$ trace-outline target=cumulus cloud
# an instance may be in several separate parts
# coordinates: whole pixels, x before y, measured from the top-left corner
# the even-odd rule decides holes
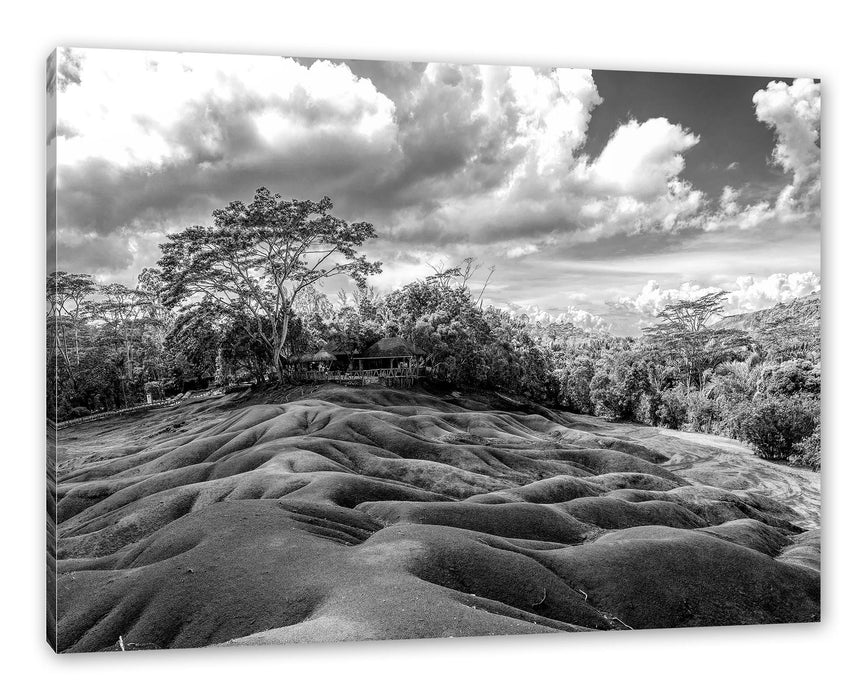
[[[446,255],[457,261],[469,256],[494,265],[507,284],[500,298],[556,304],[549,275],[567,252],[596,259],[654,254],[664,245],[690,246],[700,230],[722,233],[704,240],[726,240],[726,229],[752,230],[787,217],[802,216],[819,190],[817,127],[820,95],[812,82],[773,83],[755,95],[756,117],[776,134],[775,164],[791,178],[787,191],[771,193],[742,181],[745,168],[715,167],[733,182],[714,200],[685,177],[702,136],[664,116],[621,123],[590,157],[586,150],[592,116],[602,99],[590,70],[288,59],[278,57],[88,50],[58,53],[57,175],[57,248],[60,267],[93,271],[131,283],[141,266],[154,264],[162,234],[210,221],[211,210],[235,199],[248,200],[259,185],[298,199],[332,196],[339,217],[372,221],[380,235],[368,252],[385,262],[383,275],[373,282],[384,291],[429,273],[428,261]],[[600,282],[589,297],[568,299],[599,311],[601,300],[619,292]],[[562,312],[591,327],[599,317],[572,306]]]
[[[622,125],[615,131],[597,159],[591,162],[584,156],[581,160],[578,176],[589,184],[591,191],[629,197],[643,201],[648,201],[667,194],[671,183],[682,171],[685,165],[684,153],[699,143],[700,138],[680,125],[671,123],[665,118],[660,117],[641,122],[634,120]]]
[[[774,131],[775,143],[771,158],[772,163],[791,175],[791,181],[780,190],[773,199],[764,198],[745,203],[739,201],[741,192],[730,187],[725,187],[714,211],[705,211],[701,217],[703,230],[715,231],[733,227],[742,230],[754,229],[770,221],[785,223],[818,217],[820,208],[820,141],[821,85],[811,79],[796,79],[790,84],[780,81],[773,81],[753,95],[756,118]]]
[[[61,56],[75,55],[74,80],[59,94],[58,167],[58,265],[66,267],[96,265],[134,280],[139,257],[128,252],[128,238],[156,231],[167,233],[188,225],[209,222],[211,210],[233,199],[248,199],[257,186],[264,185],[287,196],[317,198],[329,193],[336,202],[340,216],[371,219],[384,234],[394,222],[380,211],[401,211],[400,197],[407,193],[423,164],[409,164],[408,135],[400,132],[402,112],[367,79],[356,76],[346,65],[326,61],[302,62],[276,57],[212,55],[91,50]],[[153,264],[158,256],[156,247],[142,246],[154,255],[143,264]],[[417,71],[411,70],[404,77],[417,80]],[[415,212],[423,222],[424,211]]]
[[[92,50],[61,54],[61,74],[69,76],[59,102],[58,163],[60,233],[110,235],[123,228],[175,228],[207,221],[211,210],[231,199],[248,198],[259,184],[298,198],[332,195],[342,216],[373,219],[384,236],[399,239],[455,239],[470,235],[494,241],[554,231],[569,225],[565,201],[547,202],[559,176],[567,174],[575,150],[584,144],[592,109],[601,101],[589,71],[570,69],[542,70],[506,67],[396,64],[385,82],[396,103],[344,63],[325,61],[303,62],[277,57]]]
[[[655,280],[649,280],[638,294],[632,297],[626,296],[620,296],[615,303],[616,307],[638,313],[642,316],[653,317],[671,303],[683,300],[695,300],[709,293],[720,291],[719,287],[703,287],[694,283],[685,283],[675,288],[664,288]]]
[[[226,161],[236,166],[260,150],[299,150],[309,137],[350,135],[361,144],[393,140],[393,104],[368,81],[356,78],[347,67],[319,61],[307,68],[288,58],[225,55],[158,53],[101,50],[88,52],[83,62],[79,56],[77,83],[68,87],[59,104],[59,121],[70,131],[61,148],[61,163],[67,167],[98,158],[123,169],[135,166],[153,169],[187,159],[203,165]]]
[[[821,290],[820,277],[812,272],[775,273],[763,278],[757,278],[751,275],[737,277],[734,285],[724,288],[728,293],[724,314],[738,314],[768,308],[778,303],[783,303]],[[649,280],[636,296],[620,296],[614,304],[616,308],[632,312],[648,319],[654,317],[669,304],[677,301],[698,299],[709,293],[722,291],[723,287],[713,286],[704,286],[694,283],[684,283],[677,287],[664,288],[655,280]]]
[[[777,199],[776,207],[783,216],[795,216],[807,213],[817,206],[820,194],[820,145],[821,85],[810,79],[796,79],[789,85],[780,81],[770,82],[766,89],[756,92],[753,98],[757,118],[774,130],[776,137],[773,159],[786,173],[791,173],[793,177],[792,183],[784,188]]]
[[[574,162],[574,152],[584,146],[592,109],[601,102],[590,71],[574,69],[539,70],[525,67],[429,65],[398,110],[403,160],[402,169],[393,184],[402,207],[392,213],[394,236],[415,241],[435,239],[452,241],[470,238],[482,244],[523,239],[526,245],[540,245],[539,238],[574,228],[576,217],[572,195],[563,188]]]
[[[618,127],[596,160],[581,155],[574,173],[574,179],[590,196],[582,205],[580,211],[593,238],[622,232],[634,234],[652,230],[674,232],[694,223],[694,219],[705,204],[704,194],[679,177],[685,165],[685,153],[700,142],[700,138],[681,125],[672,123],[661,117],[641,122],[633,120]]]
[[[716,211],[703,215],[702,226],[705,231],[714,231],[734,227],[741,230],[753,229],[764,223],[776,218],[777,212],[768,201],[763,200],[747,205],[741,204],[741,190],[726,185],[718,200]]]
[[[750,275],[737,278],[736,285],[731,291],[728,306],[732,313],[741,313],[768,308],[778,303],[784,303],[820,291],[821,287],[820,277],[813,272],[776,273],[764,278],[756,278]]]
[[[261,184],[296,198],[332,195],[341,216],[372,220],[384,238],[417,244],[472,242],[510,260],[523,257],[564,240],[593,240],[622,232],[677,231],[703,206],[703,194],[681,178],[685,153],[700,140],[686,128],[661,118],[621,125],[595,161],[581,155],[594,108],[602,102],[590,71],[575,69],[544,70],[525,67],[393,64],[384,72],[378,64],[354,63],[358,76],[347,63],[268,57],[101,50],[61,54],[61,71],[70,76],[59,99],[58,162],[60,236],[110,235],[122,229],[169,230],[207,221],[211,210],[232,199],[247,198]],[[117,257],[118,268],[128,264],[129,255]],[[365,74],[379,78],[382,92]]]
[[[352,178],[361,189],[369,178],[359,170],[383,168],[395,147],[394,105],[367,80],[357,79],[346,66],[320,61],[308,67],[284,58],[92,50],[78,58],[77,79],[58,96],[58,215],[62,229],[107,235],[123,227],[143,228],[193,222],[230,198],[247,197],[257,186],[275,181],[301,183],[319,180],[314,197]]]

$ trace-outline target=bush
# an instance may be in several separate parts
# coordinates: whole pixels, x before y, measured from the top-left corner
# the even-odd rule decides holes
[[[85,407],[80,406],[76,406],[69,411],[68,419],[82,418],[91,415],[91,411]]]
[[[660,395],[660,404],[656,411],[657,421],[658,425],[674,429],[679,429],[688,421],[688,391],[681,385],[662,391]]]
[[[162,382],[156,381],[149,381],[144,384],[144,390],[145,394],[150,394],[153,400],[159,400],[164,398]]]
[[[560,359],[561,366],[557,371],[557,378],[559,383],[558,392],[558,401],[560,405],[581,413],[591,413],[593,409],[590,393],[591,382],[595,372],[594,362],[591,358],[584,356],[573,358],[567,358],[564,362]]]
[[[795,445],[811,436],[817,427],[819,418],[818,401],[787,398],[770,398],[751,404],[742,405],[732,421],[732,431],[735,437],[745,440],[753,446],[759,456],[769,459],[788,459],[794,452]]]
[[[817,428],[810,436],[795,444],[790,461],[793,465],[803,468],[807,468],[813,471],[819,471],[821,467],[821,443],[820,428]]]
[[[636,353],[623,352],[609,355],[602,360],[590,382],[590,399],[596,414],[618,419],[631,420],[636,418],[640,405],[641,396],[646,390],[646,367]]]
[[[766,368],[764,372],[764,391],[770,396],[790,396],[803,393],[816,395],[820,394],[821,382],[821,370],[820,363],[816,364],[806,359],[796,359],[781,362],[777,365]]]
[[[686,396],[687,412],[687,423],[689,429],[697,432],[716,433],[723,416],[722,408],[719,402],[712,398],[704,391],[692,391]]]

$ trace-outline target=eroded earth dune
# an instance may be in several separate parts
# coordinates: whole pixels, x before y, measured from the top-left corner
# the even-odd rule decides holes
[[[815,621],[819,619],[818,476],[762,462],[737,443],[625,424],[478,397],[440,397],[424,391],[324,386],[263,404],[239,395],[193,401],[140,416],[86,424],[61,431],[57,455],[57,649],[64,651],[91,651],[114,648],[122,635],[127,649],[576,631]]]

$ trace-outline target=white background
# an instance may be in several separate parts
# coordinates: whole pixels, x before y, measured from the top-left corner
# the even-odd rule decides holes
[[[6,4],[3,11],[2,72],[2,267],[3,332],[0,393],[2,456],[2,642],[3,685],[8,697],[137,698],[293,696],[298,697],[531,697],[562,696],[667,698],[862,697],[863,561],[860,496],[863,492],[861,351],[863,267],[864,105],[862,20],[842,3],[730,1],[719,3],[631,2],[595,3],[592,9],[570,2],[503,2],[487,5],[444,1],[264,3],[243,0],[232,4],[154,0],[138,3],[69,1]],[[810,625],[462,640],[436,640],[231,650],[194,650],[166,653],[54,656],[43,641],[44,587],[43,277],[44,273],[44,59],[55,45],[199,50],[290,55],[429,60],[817,77],[823,80],[825,402],[823,623]]]

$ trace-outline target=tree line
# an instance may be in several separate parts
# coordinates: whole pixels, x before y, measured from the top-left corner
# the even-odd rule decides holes
[[[723,309],[724,291],[668,305],[640,337],[621,338],[564,324],[541,323],[482,303],[486,279],[477,293],[471,280],[481,266],[472,259],[455,268],[436,268],[431,274],[382,296],[368,282],[382,267],[362,254],[363,245],[377,234],[367,222],[350,223],[331,215],[332,201],[287,200],[261,187],[250,203],[234,202],[214,212],[212,226],[192,226],[169,236],[156,267],[143,270],[134,289],[118,284],[100,285],[89,275],[57,271],[47,280],[48,416],[60,420],[140,404],[148,395],[155,399],[177,394],[207,377],[222,385],[289,381],[290,358],[333,344],[357,353],[383,337],[404,337],[423,352],[433,380],[459,387],[504,391],[568,410],[661,426],[730,435],[750,442],[763,457],[794,460],[816,469],[819,465],[820,342],[816,330],[785,317],[751,332],[714,326]],[[352,291],[340,291],[334,303],[322,290],[323,282],[339,276],[352,281]]]

